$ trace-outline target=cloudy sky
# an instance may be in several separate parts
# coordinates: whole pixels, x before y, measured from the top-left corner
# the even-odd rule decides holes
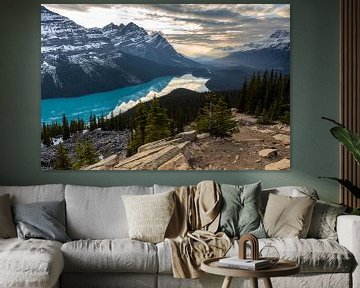
[[[176,50],[188,56],[195,57],[202,55],[222,56],[223,48],[231,48],[240,46],[246,43],[259,41],[267,37],[276,30],[283,29],[290,31],[290,4],[284,4],[159,4],[45,4],[44,6],[50,10],[65,16],[85,27],[102,27],[112,22],[116,24],[133,22],[142,27],[150,33],[161,31]]]

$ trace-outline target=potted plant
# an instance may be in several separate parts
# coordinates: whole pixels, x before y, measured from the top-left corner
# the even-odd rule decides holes
[[[354,132],[349,130],[342,124],[330,118],[322,117],[324,119],[336,124],[336,126],[330,129],[331,134],[339,141],[350,151],[358,165],[360,165],[360,136]],[[342,179],[334,177],[319,177],[322,178],[327,178],[338,182],[353,194],[356,198],[360,198],[360,188],[353,184],[350,180],[346,179]],[[360,207],[356,207],[358,208],[354,208],[351,214],[360,215]]]

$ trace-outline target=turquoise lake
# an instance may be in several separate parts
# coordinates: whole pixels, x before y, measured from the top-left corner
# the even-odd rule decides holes
[[[130,86],[110,91],[85,95],[80,97],[68,98],[63,98],[45,99],[41,100],[41,123],[45,122],[45,123],[49,124],[56,121],[61,123],[63,113],[67,116],[68,120],[77,119],[82,119],[88,122],[90,115],[105,116],[112,112],[118,104],[122,102],[127,102],[140,99],[146,95],[151,91],[159,92],[166,87],[173,77],[161,77],[139,85]]]
[[[112,112],[117,114],[136,105],[140,101],[149,101],[154,96],[160,97],[165,95],[178,88],[186,88],[194,91],[201,92],[209,91],[204,84],[209,80],[201,77],[195,77],[190,74],[180,76],[170,76],[157,78],[145,83],[137,85],[125,87],[110,91],[86,95],[79,97],[69,98],[41,99],[41,123],[49,124],[56,122],[61,123],[63,114],[65,114],[68,120],[77,119],[82,119],[87,123],[91,115],[107,117]]]

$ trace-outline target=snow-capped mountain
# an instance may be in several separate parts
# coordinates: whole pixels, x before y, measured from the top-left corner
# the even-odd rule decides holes
[[[236,66],[240,66],[251,69],[256,70],[273,69],[281,71],[288,74],[290,70],[290,32],[283,30],[277,30],[266,39],[255,43],[248,43],[236,48],[227,51],[229,54],[223,58],[215,62],[217,65]]]
[[[285,30],[278,30],[273,33],[266,39],[258,42],[252,43],[248,43],[243,45],[238,48],[232,49],[231,52],[249,51],[254,50],[269,49],[273,49],[281,51],[290,51],[290,32]]]
[[[153,34],[149,34],[142,28],[131,22],[125,26],[126,25],[121,24],[118,26],[112,23],[103,28],[104,33],[111,41],[114,45],[122,51],[137,56],[162,64],[169,65],[178,65],[188,67],[199,67],[200,65],[194,61],[187,58],[176,51],[163,35],[159,32]]]
[[[161,33],[149,34],[142,28],[133,23],[116,25],[111,23],[101,28],[86,28],[63,16],[53,12],[42,6],[41,11],[41,54],[42,98],[72,97],[142,83],[157,77],[173,75],[191,71],[202,66],[198,63],[187,58],[176,51]]]

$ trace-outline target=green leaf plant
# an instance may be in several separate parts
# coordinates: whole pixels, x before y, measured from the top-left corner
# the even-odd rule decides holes
[[[354,132],[349,130],[342,124],[330,118],[322,117],[322,119],[329,121],[337,125],[329,130],[334,138],[335,138],[344,145],[345,148],[349,150],[349,151],[353,156],[356,162],[360,165],[360,136]],[[333,177],[318,177],[321,178],[325,178],[333,180],[338,182],[354,195],[356,198],[360,198],[360,188],[353,184],[350,180]]]

